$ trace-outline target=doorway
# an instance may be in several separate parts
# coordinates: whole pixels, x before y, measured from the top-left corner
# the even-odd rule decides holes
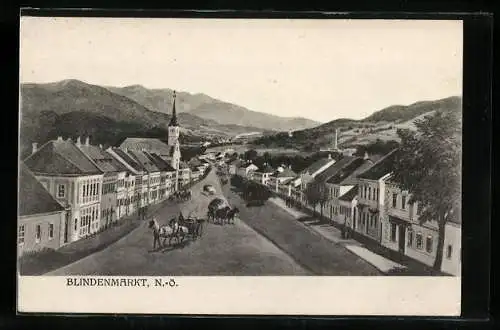
[[[69,239],[68,234],[69,236],[69,215],[67,214],[65,219],[64,232],[64,243],[67,243]]]
[[[402,224],[399,225],[398,242],[399,252],[403,254],[404,254],[405,250],[405,245],[406,245],[405,241],[406,235],[406,226]]]

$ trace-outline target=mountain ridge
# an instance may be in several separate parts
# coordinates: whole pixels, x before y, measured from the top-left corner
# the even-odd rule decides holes
[[[338,142],[339,146],[348,148],[378,142],[399,141],[397,134],[397,129],[415,129],[414,122],[437,111],[461,111],[462,107],[462,100],[461,96],[451,96],[442,99],[427,101],[418,101],[408,105],[393,105],[379,110],[364,118],[359,120],[343,118],[336,119],[313,128],[293,132],[292,136],[281,133],[277,133],[262,137],[253,142],[257,145],[263,145],[267,147],[283,147],[288,148],[293,147],[308,150],[312,148],[331,148],[333,145],[335,130],[339,130]]]
[[[301,117],[283,117],[258,111],[250,110],[245,107],[211,97],[203,93],[191,93],[175,91],[177,95],[176,102],[176,106],[179,113],[188,112],[199,117],[215,121],[220,124],[238,125],[251,127],[255,127],[262,130],[269,130],[284,131],[304,129],[319,125],[322,123]],[[172,106],[173,90],[168,88],[160,89],[150,89],[140,85],[131,85],[122,87],[103,86],[111,91],[130,98],[141,104],[151,110],[164,113],[170,110]]]

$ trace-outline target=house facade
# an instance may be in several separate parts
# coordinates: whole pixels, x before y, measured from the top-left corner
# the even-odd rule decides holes
[[[342,167],[332,176],[325,182],[330,192],[330,198],[327,204],[330,219],[338,223],[345,223],[346,217],[351,211],[345,209],[345,202],[342,207],[340,197],[353,189],[359,182],[357,175],[365,171],[375,163],[366,157],[365,158],[349,156],[343,156],[343,158],[336,163],[339,163],[345,161]]]
[[[64,231],[68,228],[63,226],[67,220],[66,218],[67,214],[65,208],[57,202],[35,177],[33,173],[21,162],[19,177],[18,224],[18,232],[17,245],[18,257],[26,252],[37,251],[47,248],[52,249],[57,249],[67,243],[64,239],[65,235]]]
[[[276,170],[271,167],[267,164],[263,164],[265,165],[261,168],[256,167],[257,169],[252,168],[250,169],[246,169],[248,174],[251,170],[252,172],[252,179],[260,184],[265,185],[269,185],[272,174],[276,172]],[[276,184],[274,184],[273,189],[274,191],[276,188]],[[252,163],[249,167],[253,165]]]
[[[65,140],[58,136],[58,140],[51,140],[23,161],[38,180],[45,188],[67,211],[68,215],[63,226],[64,235],[63,239],[64,243],[75,241],[94,233],[99,230],[101,214],[101,197],[104,173],[92,162],[82,152],[71,139]]]
[[[276,171],[269,176],[268,182],[268,186],[273,190],[282,194],[289,196],[289,187],[285,185],[298,175],[292,171],[290,167],[286,167],[281,171]]]
[[[386,220],[386,209],[385,205],[386,197],[386,180],[390,175],[392,171],[392,167],[396,154],[396,150],[393,150],[376,162],[365,171],[357,176],[358,180],[358,188],[357,217],[355,226],[357,232],[380,243],[383,241],[390,229]]]
[[[384,220],[386,229],[382,238],[382,245],[388,248],[399,252],[428,266],[433,266],[437,254],[439,235],[439,231],[437,222],[433,220],[424,222],[420,220],[420,214],[424,208],[417,202],[410,204],[411,194],[407,191],[402,190],[399,186],[386,179],[386,198],[385,203],[387,216]],[[442,271],[455,275],[460,275],[461,271],[461,224],[455,220],[447,223],[445,227],[444,236],[443,256],[441,265]]]
[[[110,154],[124,166],[133,175],[129,175],[126,181],[126,186],[128,181],[128,197],[125,201],[125,208],[129,210],[129,214],[134,211],[139,212],[139,213],[144,211],[147,205],[148,187],[148,175],[146,169],[130,155],[128,154],[127,150],[123,150],[118,148],[108,148],[106,151]],[[130,199],[130,190],[133,190],[133,197]]]
[[[95,146],[90,144],[89,137],[86,138],[85,144],[80,144],[80,136],[77,139],[76,145],[100,170],[104,173],[101,196],[101,217],[100,226],[106,228],[118,220],[123,213],[119,211],[118,200],[119,202],[118,189],[118,184],[119,178],[124,178],[126,170],[126,168],[118,162],[108,153],[102,149],[102,146]],[[120,198],[123,198],[123,189],[121,189]]]
[[[247,178],[251,178],[249,176],[251,172],[255,172],[259,170],[259,169],[256,165],[251,163],[246,163],[248,164],[241,164],[236,170],[236,175]]]

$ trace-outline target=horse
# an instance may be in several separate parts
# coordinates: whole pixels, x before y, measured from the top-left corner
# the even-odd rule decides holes
[[[189,231],[187,227],[183,225],[181,225],[179,220],[178,219],[174,217],[169,221],[169,225],[172,229],[176,238],[178,243],[182,243],[187,235],[189,234]],[[181,221],[184,221],[182,216]]]
[[[187,228],[189,233],[190,234],[192,239],[195,240],[199,237],[201,237],[202,232],[202,228],[204,221],[206,220],[202,219],[187,217],[189,218],[185,220],[183,219],[179,219],[179,224]]]
[[[156,248],[157,242],[160,248],[161,247],[165,245],[165,242],[168,237],[169,239],[169,245],[170,245],[173,238],[177,237],[176,233],[174,229],[171,225],[166,225],[160,226],[156,220],[155,218],[154,218],[149,221],[149,228],[153,229],[153,235],[154,239],[153,246],[153,250],[157,249]],[[163,243],[160,242],[160,238],[163,238]]]
[[[228,212],[232,209],[228,206],[224,207],[215,211],[215,217],[221,225],[224,225],[226,221],[228,218]]]
[[[227,216],[228,223],[232,223],[232,224],[236,223],[234,221],[236,215],[239,214],[239,210],[236,206],[235,208],[231,209],[228,211],[226,216]]]

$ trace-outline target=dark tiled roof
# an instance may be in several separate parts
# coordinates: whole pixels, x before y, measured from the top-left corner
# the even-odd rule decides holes
[[[176,170],[167,162],[158,155],[153,153],[152,154],[146,153],[145,153],[155,165],[158,168],[162,171],[172,172]]]
[[[54,140],[48,142],[43,146],[34,154],[28,157],[24,162],[29,169],[35,173],[55,174],[66,175],[83,175],[100,174],[103,172],[95,165],[94,165],[72,141],[64,141]]]
[[[308,167],[302,172],[304,173],[308,172],[306,173],[312,174],[314,173],[332,161],[333,160],[328,158],[324,158],[315,162]]]
[[[114,163],[116,162],[113,157],[104,151],[100,148],[96,146],[90,145],[81,145],[80,150],[90,158],[91,158],[100,170],[104,172],[116,172],[121,171],[116,168]]]
[[[19,216],[26,216],[47,213],[60,211],[64,210],[63,206],[58,203],[35,177],[23,163],[21,163],[20,166],[19,182],[18,180],[19,188],[18,202],[19,204]]]
[[[190,159],[188,163],[190,166],[197,167],[202,165],[202,162],[195,157],[194,157]]]
[[[383,176],[392,172],[392,166],[395,158],[397,154],[397,148],[380,159],[372,166],[364,172],[359,174],[358,177],[362,179],[377,180],[383,177]]]
[[[152,153],[156,153],[162,155],[169,155],[170,147],[165,143],[158,139],[154,138],[126,138],[120,146],[121,149],[126,149],[138,151],[146,150]]]
[[[126,153],[125,151],[118,148],[113,148],[112,150],[130,166],[137,171],[146,171],[146,170],[141,164]]]
[[[154,172],[158,172],[160,171],[158,167],[156,167],[154,163],[146,156],[144,152],[140,151],[130,151],[129,149],[128,153],[135,161],[140,163],[146,170],[146,171],[150,173]]]
[[[349,164],[356,159],[356,157],[350,156],[344,156],[344,157],[337,161],[315,177],[314,180],[320,182],[326,182],[340,170],[344,167]]]
[[[296,177],[297,175],[294,171],[288,168],[283,168],[285,169],[281,172],[277,173],[276,177],[280,178],[287,177]]]
[[[341,196],[340,195],[339,200],[346,201],[350,202],[351,201],[357,196],[358,192],[358,187],[356,184],[355,186]]]
[[[356,183],[356,175],[363,172],[373,165],[373,162],[370,160],[365,160],[362,158],[357,158],[350,163],[339,171],[326,182],[333,184],[348,185]]]

